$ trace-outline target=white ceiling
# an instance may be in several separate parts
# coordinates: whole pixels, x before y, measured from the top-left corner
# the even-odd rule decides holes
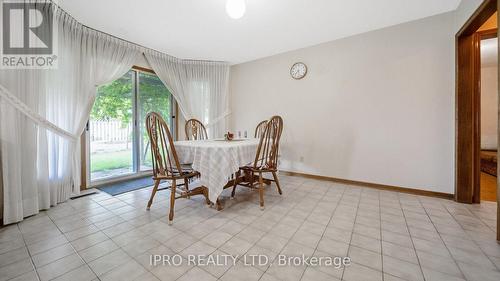
[[[493,38],[491,39],[483,40],[482,39],[480,49],[481,47],[481,66],[483,67],[496,66],[498,61],[498,42],[497,38]]]
[[[460,0],[246,0],[247,6],[246,14],[239,20],[230,19],[225,12],[225,0],[66,0],[58,0],[60,6],[81,22],[91,27],[140,44],[181,58],[217,60],[240,63],[345,37],[453,10],[458,6]]]

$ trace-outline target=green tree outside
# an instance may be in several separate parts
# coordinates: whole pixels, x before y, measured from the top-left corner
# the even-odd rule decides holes
[[[154,111],[160,113],[164,118],[167,124],[171,124],[171,94],[162,82],[156,75],[143,72],[138,72],[131,70],[122,77],[108,84],[99,87],[97,93],[95,102],[91,112],[91,119],[96,120],[120,120],[123,128],[132,122],[134,113],[133,109],[134,99],[135,83],[137,83],[137,123],[139,131],[139,145],[141,166],[151,166],[151,160],[149,148],[149,140],[145,126],[145,118],[148,113]],[[102,152],[98,155],[91,156],[91,172],[124,168],[130,165],[130,159],[123,152],[121,157],[117,157],[117,151],[108,153]],[[133,140],[133,131],[128,132],[128,141]]]

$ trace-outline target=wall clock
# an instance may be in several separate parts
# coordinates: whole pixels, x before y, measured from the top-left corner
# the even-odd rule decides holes
[[[301,79],[305,77],[307,73],[307,67],[304,63],[300,62],[296,62],[298,63],[293,64],[290,70],[290,74],[292,77],[293,78],[297,80]]]

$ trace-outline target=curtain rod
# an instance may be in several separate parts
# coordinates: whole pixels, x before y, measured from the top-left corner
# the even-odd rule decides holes
[[[214,63],[229,64],[229,62],[223,61],[202,60],[192,59],[182,59],[157,50],[152,48],[146,47],[143,45],[127,40],[122,38],[97,29],[93,28],[82,23],[75,18],[60,6],[52,0],[43,0],[46,2],[50,2],[55,8],[59,10],[66,16],[67,16],[83,27],[98,33],[101,33],[113,38],[123,41],[141,48],[146,50],[150,50],[157,53],[164,55],[170,56],[177,59],[188,62],[209,62]],[[34,0],[35,4],[41,2]]]

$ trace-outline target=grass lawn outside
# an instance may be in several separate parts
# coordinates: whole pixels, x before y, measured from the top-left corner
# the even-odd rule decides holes
[[[92,154],[90,158],[91,160],[91,172],[94,172],[110,170],[132,167],[133,160],[132,159],[132,150],[124,150],[120,151],[102,153],[98,153]]]
[[[123,150],[119,151],[100,153],[95,153],[91,155],[91,172],[99,172],[125,168],[132,168],[132,150]],[[151,167],[151,159],[148,154],[142,163],[142,167],[143,166]]]

